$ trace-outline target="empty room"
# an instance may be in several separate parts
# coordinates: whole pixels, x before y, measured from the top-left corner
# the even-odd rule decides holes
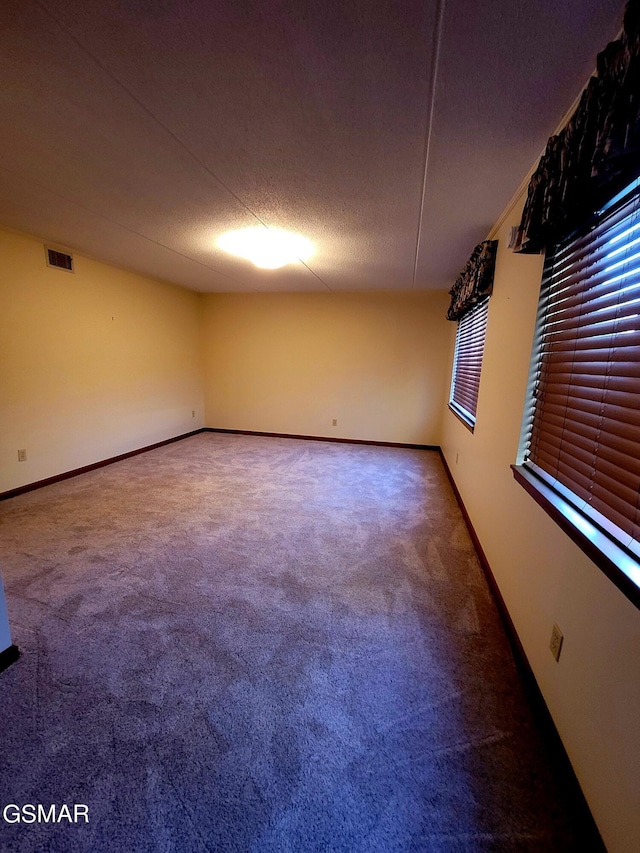
[[[513,853],[637,853],[640,839],[640,1],[598,0],[551,2],[232,0],[6,0],[0,10],[0,798],[0,853],[126,851],[276,853]]]

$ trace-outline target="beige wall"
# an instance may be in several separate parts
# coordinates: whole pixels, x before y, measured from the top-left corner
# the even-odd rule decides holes
[[[541,688],[610,853],[633,853],[640,849],[640,620],[638,611],[556,525],[513,478],[510,466],[516,459],[542,267],[542,257],[513,255],[507,248],[508,226],[518,222],[524,198],[520,198],[500,232],[494,294],[490,301],[486,346],[478,404],[476,431],[472,434],[445,408],[442,433],[442,448]],[[555,662],[548,647],[554,621],[564,633],[564,644],[559,662]]]
[[[75,274],[47,267],[42,241],[7,231],[0,231],[0,255],[2,262],[0,294],[0,491],[7,490],[196,429],[203,424],[202,385],[198,335],[199,297],[194,293],[75,255]],[[17,449],[27,449],[27,462],[17,462]]]
[[[230,295],[212,294],[204,296],[205,420],[208,427],[438,445],[441,412],[447,385],[446,362],[452,327],[444,318],[448,297],[443,293],[343,293],[294,293]]]

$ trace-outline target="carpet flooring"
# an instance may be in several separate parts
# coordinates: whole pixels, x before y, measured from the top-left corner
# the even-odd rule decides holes
[[[289,853],[352,853],[518,851],[546,853],[593,850],[559,776],[527,700],[503,629],[439,457],[435,452],[262,437],[205,433],[0,503],[0,561],[14,641],[22,657],[0,676],[1,714],[0,803],[87,804],[89,823],[0,823],[1,851],[143,851]]]

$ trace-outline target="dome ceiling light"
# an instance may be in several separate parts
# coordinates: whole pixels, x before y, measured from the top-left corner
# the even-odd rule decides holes
[[[307,239],[299,235],[279,229],[273,229],[260,226],[228,232],[220,236],[217,242],[218,247],[232,254],[250,261],[257,267],[267,269],[276,269],[298,261],[306,261],[313,255],[314,249],[313,244]]]

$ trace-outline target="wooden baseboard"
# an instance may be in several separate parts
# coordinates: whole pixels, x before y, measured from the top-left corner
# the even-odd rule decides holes
[[[19,658],[20,654],[18,647],[16,645],[12,645],[0,652],[0,672],[5,670]]]
[[[214,428],[204,428],[204,431],[208,432],[284,438],[291,439],[320,441],[327,442],[363,445],[404,448],[411,449],[440,451],[439,445],[429,445],[408,443],[353,439],[312,435],[293,434],[246,430]]]
[[[583,849],[599,853],[607,853],[605,847],[555,724],[539,686],[485,553],[467,511],[450,469],[440,448],[440,457],[459,506],[495,603],[513,652],[516,665],[527,696],[544,737],[549,747],[550,756],[556,775],[567,794],[572,808],[579,824],[578,828],[583,837],[578,839],[584,843]]]
[[[0,500],[5,500],[42,487],[100,468],[169,444],[200,433],[205,429],[198,429],[193,431],[177,436],[103,460],[47,478],[0,493]]]
[[[439,446],[407,443],[401,443],[340,438],[244,430],[222,429],[205,427],[183,434],[109,458],[12,489],[0,493],[0,501],[12,498],[30,491],[38,489],[123,460],[131,457],[204,432],[224,433],[309,440],[354,444],[440,451]]]

